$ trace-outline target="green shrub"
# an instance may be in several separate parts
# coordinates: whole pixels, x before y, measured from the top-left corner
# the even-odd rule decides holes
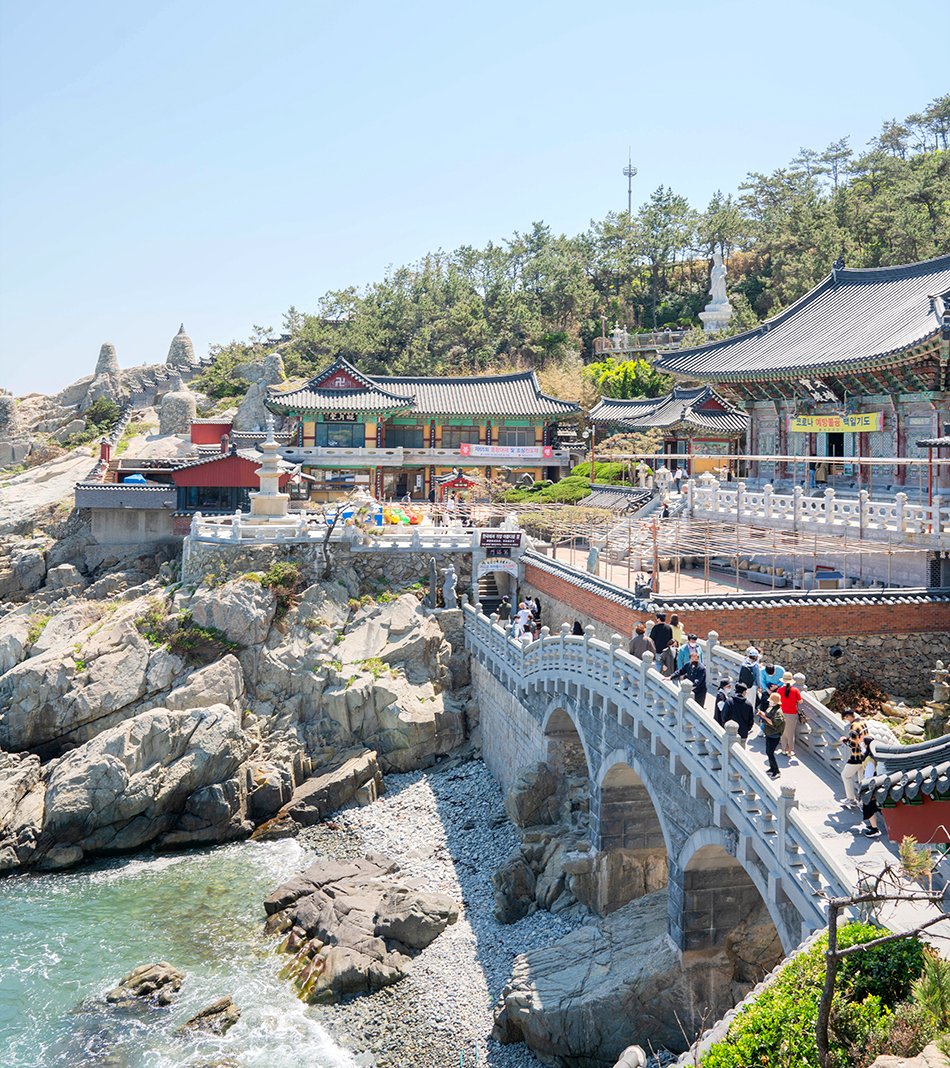
[[[134,624],[139,633],[147,640],[149,644],[158,647],[166,643],[170,626],[170,622],[162,606],[154,602],[144,614],[135,619]]]
[[[363,670],[371,674],[377,680],[383,676],[391,674],[392,670],[390,666],[377,657],[373,657],[358,662]]]
[[[950,962],[936,954],[928,951],[924,957],[923,967],[912,988],[914,1000],[929,1012],[942,1031],[950,1030]]]
[[[176,618],[174,628],[168,636],[167,642],[169,650],[193,664],[208,664],[228,653],[237,651],[241,648],[239,644],[229,639],[220,631],[212,627],[204,627],[195,623],[189,612],[183,612]]]
[[[847,956],[839,962],[836,985],[851,1001],[862,1002],[869,996],[876,996],[889,1009],[910,996],[913,983],[925,967],[925,948],[918,939],[903,939]],[[850,924],[842,930],[839,942],[841,949],[870,940],[865,935],[865,928],[874,931],[870,938],[879,937],[881,932],[870,925]]]
[[[828,943],[824,935],[808,950],[793,959],[755,1001],[740,1012],[731,1025],[725,1039],[711,1046],[701,1062],[704,1068],[818,1068],[818,1058],[815,1031],[825,968],[824,954]],[[904,987],[908,989],[917,973],[907,974],[906,983],[899,982],[882,959],[893,953],[903,961],[900,967],[913,968],[914,953],[901,941],[855,954],[841,962],[835,1003],[833,1015],[840,1031],[833,1038],[832,1056],[837,1068],[855,1068],[852,1044],[885,1041],[894,1025],[893,1002],[888,1000]],[[843,925],[838,932],[839,947],[844,948],[873,940],[889,932],[864,922]],[[858,1000],[852,996],[855,989],[863,991]],[[869,966],[866,973],[862,967],[864,961]]]
[[[275,617],[280,620],[285,616],[294,602],[296,593],[301,579],[300,565],[288,562],[275,562],[270,567],[260,578],[261,584],[273,592],[277,603]]]
[[[27,644],[31,646],[37,642],[41,636],[45,628],[52,618],[50,615],[35,615],[30,617],[26,638]]]

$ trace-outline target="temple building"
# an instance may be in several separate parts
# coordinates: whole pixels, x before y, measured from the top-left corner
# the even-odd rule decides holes
[[[735,470],[735,457],[741,452],[748,429],[749,417],[719,396],[708,386],[676,386],[670,393],[658,398],[630,400],[603,398],[590,410],[590,421],[610,433],[661,431],[664,439],[659,449],[668,456],[667,464],[671,467],[681,466],[689,475],[697,475],[707,471]]]
[[[302,467],[314,501],[329,500],[352,489],[362,489],[378,499],[426,499],[434,491],[437,499],[450,487],[464,486],[474,476],[501,476],[514,480],[522,476],[557,479],[569,470],[571,452],[558,446],[557,423],[578,415],[579,405],[544,395],[533,372],[457,378],[367,376],[341,358],[301,387],[288,390],[270,389],[266,404],[271,411],[286,418],[284,429],[292,432],[292,443],[280,450],[285,459]]]
[[[841,457],[838,469],[844,480],[899,489],[916,477],[903,465],[848,463],[852,456],[886,460],[898,456],[927,458],[927,450],[920,442],[950,434],[950,255],[928,261],[896,267],[846,269],[840,260],[825,280],[782,312],[752,330],[703,346],[662,355],[655,369],[715,388],[724,400],[738,405],[751,419],[745,452],[759,457],[744,474],[777,480],[792,476],[792,463],[782,457]],[[938,476],[943,487],[950,485],[950,472],[944,466]]]

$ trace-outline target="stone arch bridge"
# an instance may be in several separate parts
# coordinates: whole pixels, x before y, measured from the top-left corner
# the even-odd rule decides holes
[[[563,770],[585,771],[589,777],[591,854],[596,857],[618,850],[634,855],[665,849],[669,894],[668,932],[682,950],[717,947],[740,921],[765,906],[787,953],[825,921],[824,896],[847,894],[855,882],[855,867],[846,854],[852,835],[820,833],[799,809],[793,786],[779,786],[767,777],[761,754],[743,749],[731,722],[724,731],[692,698],[690,683],[673,684],[654,670],[651,653],[641,661],[628,654],[616,634],[609,644],[594,638],[590,626],[584,636],[548,635],[526,645],[508,637],[502,628],[472,606],[465,605],[465,634],[481,709],[484,752],[506,753],[509,782],[516,765],[543,759]],[[806,696],[812,758],[837,768],[836,738],[843,732],[840,719]],[[710,679],[737,675],[742,658],[719,645],[712,631],[704,645]],[[616,899],[603,903],[608,911],[626,902]],[[492,767],[505,784],[505,768]]]

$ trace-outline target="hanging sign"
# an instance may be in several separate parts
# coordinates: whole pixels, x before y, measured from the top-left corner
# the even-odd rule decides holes
[[[488,559],[478,565],[478,576],[480,577],[484,574],[495,572],[500,572],[509,574],[517,577],[519,573],[519,567],[517,562],[513,560],[503,559]]]
[[[876,432],[882,430],[883,412],[871,412],[842,415],[837,414],[792,416],[788,417],[788,432],[815,433],[813,432],[842,432],[846,433],[865,432]]]
[[[488,530],[480,532],[480,546],[484,548],[517,548],[521,546],[522,540],[522,531],[515,531]]]
[[[458,450],[462,456],[473,457],[513,458],[526,459],[552,459],[554,449],[550,446],[519,446],[489,445],[473,443],[461,443]]]

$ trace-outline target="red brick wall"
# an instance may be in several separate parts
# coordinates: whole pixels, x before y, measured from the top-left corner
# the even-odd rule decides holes
[[[787,606],[733,609],[712,608],[702,611],[678,612],[683,628],[703,636],[710,630],[716,630],[722,643],[745,642],[752,636],[759,641],[800,637],[841,637],[903,633],[950,633],[950,602],[894,605],[869,604],[833,605],[810,605],[802,602]],[[578,612],[605,625],[623,636],[629,636],[637,619],[647,617],[624,606],[608,600],[597,593],[581,589],[528,563],[525,568],[525,581],[540,593],[571,606]]]

